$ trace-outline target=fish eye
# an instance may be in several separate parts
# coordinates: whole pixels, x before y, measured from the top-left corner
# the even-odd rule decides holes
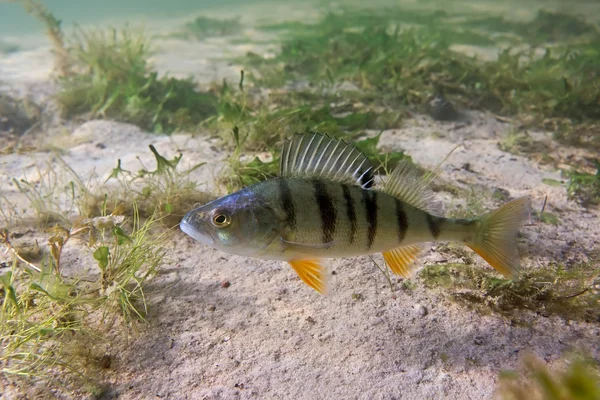
[[[228,226],[231,222],[231,218],[230,214],[224,211],[217,210],[214,213],[211,220],[213,225],[218,228],[222,228]]]

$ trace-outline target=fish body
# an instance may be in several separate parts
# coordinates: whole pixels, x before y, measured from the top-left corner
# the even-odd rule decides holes
[[[500,209],[476,219],[453,219],[440,217],[432,205],[432,195],[425,181],[410,163],[404,162],[399,165],[382,188],[373,189],[373,171],[366,157],[355,148],[341,141],[318,134],[296,135],[285,144],[282,154],[281,176],[255,184],[190,211],[181,222],[181,229],[196,240],[229,253],[258,258],[287,261],[296,271],[302,280],[321,293],[326,291],[325,274],[319,259],[347,257],[382,253],[388,265],[394,273],[409,277],[411,273],[411,265],[422,249],[422,243],[437,241],[455,241],[465,243],[506,276],[515,276],[520,265],[515,240],[516,232],[528,209],[528,199],[524,198],[508,203]]]

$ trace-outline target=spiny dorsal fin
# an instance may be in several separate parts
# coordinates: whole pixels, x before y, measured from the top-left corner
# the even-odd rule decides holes
[[[374,181],[373,168],[367,157],[353,145],[348,144],[341,140],[317,133],[308,133],[300,134],[296,133],[292,138],[285,141],[282,151],[280,165],[280,177],[321,178],[351,184],[355,184],[365,188],[370,188]]]
[[[438,210],[433,201],[433,193],[428,185],[428,180],[424,178],[414,165],[404,159],[397,166],[389,177],[383,188],[384,192],[414,207],[432,214],[437,214]]]

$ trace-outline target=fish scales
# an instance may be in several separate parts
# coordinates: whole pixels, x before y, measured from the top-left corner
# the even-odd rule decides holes
[[[327,247],[309,247],[302,250],[306,256],[333,257],[368,254],[388,250],[402,244],[413,243],[423,238],[430,241],[433,237],[430,228],[430,215],[384,193],[379,191],[322,180],[312,180],[279,178],[272,181],[264,181],[256,186],[256,193],[287,217],[289,235],[285,239],[293,243],[324,244],[332,243]],[[293,215],[287,214],[293,210]]]

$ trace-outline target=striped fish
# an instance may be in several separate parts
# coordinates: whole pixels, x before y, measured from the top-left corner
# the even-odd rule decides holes
[[[412,265],[426,242],[443,241],[454,241],[466,244],[506,277],[515,277],[519,269],[519,257],[516,247],[516,234],[521,222],[526,218],[529,208],[529,198],[516,199],[489,213],[475,219],[453,219],[440,217],[432,205],[432,193],[426,182],[412,164],[404,161],[398,165],[381,189],[375,189],[373,169],[366,156],[355,147],[340,140],[316,133],[295,134],[284,144],[281,156],[280,176],[250,186],[190,211],[183,219],[180,226],[185,233],[200,242],[228,253],[288,262],[304,282],[322,294],[327,291],[326,276],[321,259],[344,257],[381,253],[392,272],[408,278],[412,275]]]

